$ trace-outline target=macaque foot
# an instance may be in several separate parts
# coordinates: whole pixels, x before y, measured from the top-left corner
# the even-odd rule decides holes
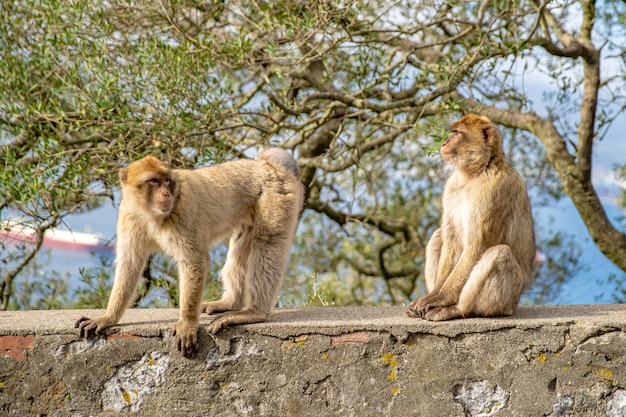
[[[209,325],[207,329],[211,334],[215,334],[227,326],[235,324],[248,324],[261,322],[265,321],[269,317],[269,313],[246,309],[237,311],[223,313],[215,318]]]
[[[218,333],[221,329],[225,328],[229,325],[228,320],[224,320],[223,315],[217,317],[209,324],[207,328],[209,332],[209,333],[214,335]]]
[[[102,334],[105,329],[115,324],[109,319],[104,316],[99,317],[94,319],[90,319],[86,317],[82,317],[75,322],[75,328],[79,328],[79,338],[88,338],[91,336],[98,335]]]
[[[176,344],[178,349],[184,357],[188,357],[197,351],[197,342],[198,324],[187,321],[180,320],[173,325],[172,335],[176,337]]]
[[[463,316],[456,305],[452,306],[444,307],[438,307],[427,311],[423,318],[430,321],[443,321],[461,317]]]
[[[200,310],[202,312],[204,312],[209,315],[212,315],[234,310],[236,309],[230,303],[226,303],[220,300],[215,301],[210,301],[201,303]]]

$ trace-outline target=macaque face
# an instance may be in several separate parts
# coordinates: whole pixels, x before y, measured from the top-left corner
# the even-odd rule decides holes
[[[460,131],[453,129],[452,134],[442,145],[440,150],[442,157],[443,161],[449,162],[456,154],[458,149],[459,143],[462,139],[462,134]]]
[[[167,177],[164,178],[154,177],[149,179],[145,185],[148,189],[149,201],[151,201],[151,207],[152,211],[161,216],[165,216],[169,215],[174,206],[174,198],[172,190],[173,186],[171,178]]]
[[[472,170],[479,169],[487,165],[494,153],[499,152],[499,133],[496,138],[496,133],[489,119],[473,115],[468,115],[456,121],[451,124],[451,128],[452,134],[442,145],[440,150],[443,160],[462,170]]]
[[[148,157],[130,164],[127,168],[120,170],[120,181],[122,185],[122,190],[123,198],[127,198],[133,200],[136,207],[141,207],[149,213],[158,218],[166,217],[170,214],[174,207],[176,202],[176,177],[174,172],[170,169],[168,165],[153,157]]]

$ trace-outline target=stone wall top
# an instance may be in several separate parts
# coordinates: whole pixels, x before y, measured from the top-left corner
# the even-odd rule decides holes
[[[106,336],[80,341],[73,323],[81,316],[94,317],[103,311],[87,310],[0,312],[0,415],[17,416],[45,415],[64,416],[86,416],[128,411],[135,415],[202,416],[395,416],[626,416],[626,305],[520,307],[512,317],[458,320],[436,323],[405,317],[402,307],[332,307],[276,310],[267,322],[229,328],[212,337],[205,329],[211,318],[202,317],[198,353],[191,358],[182,358],[175,348],[169,327],[179,318],[177,309],[136,309],[127,311],[119,325],[108,329]]]

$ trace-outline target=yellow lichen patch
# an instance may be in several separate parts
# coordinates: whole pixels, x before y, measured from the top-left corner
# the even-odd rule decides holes
[[[306,341],[309,337],[305,335],[303,336],[299,336],[292,339],[286,341],[281,344],[281,349],[282,351],[289,350],[295,347],[296,347],[300,348],[305,346]]]
[[[5,384],[3,383],[5,382],[0,381],[0,388],[3,388]]]
[[[131,396],[127,391],[123,391],[122,394],[123,398],[125,402],[130,403],[131,401]]]
[[[390,366],[394,367],[398,366],[398,364],[397,357],[395,353],[391,352],[392,353],[387,353],[383,355],[382,355],[381,359],[382,361]]]
[[[564,371],[568,371],[569,369],[570,368],[566,366],[564,367],[563,368]]]
[[[401,387],[395,387],[391,389],[391,394],[395,396],[396,395],[401,391]]]
[[[387,379],[390,381],[395,381],[396,377],[396,369],[394,368],[393,367],[391,372],[387,377]]]
[[[595,376],[609,385],[613,385],[615,384],[613,380],[613,372],[609,369],[605,368],[602,368],[594,372]]]
[[[328,360],[328,356],[329,357],[328,353],[323,353],[322,355],[322,359],[324,360]]]
[[[229,386],[228,384],[224,384],[220,386],[220,390],[221,389],[223,390],[228,388]]]
[[[612,379],[613,378],[613,374],[612,371],[606,368],[601,368],[599,372],[600,374],[608,379]]]
[[[150,366],[150,367],[154,365],[154,360],[151,356],[148,362],[148,366]]]
[[[547,360],[547,358],[545,354],[542,353],[536,358],[538,362],[543,363]]]

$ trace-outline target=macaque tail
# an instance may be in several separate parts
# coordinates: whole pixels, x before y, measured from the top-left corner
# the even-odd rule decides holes
[[[281,148],[269,148],[260,151],[256,159],[261,159],[266,161],[270,164],[275,166],[279,166],[291,173],[295,176],[299,176],[300,170],[296,160],[285,150]]]

